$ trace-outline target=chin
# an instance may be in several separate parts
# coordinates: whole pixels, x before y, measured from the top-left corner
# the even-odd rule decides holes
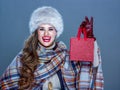
[[[50,47],[52,45],[42,45],[45,47]]]
[[[53,44],[51,43],[50,43],[41,44],[45,47],[49,47]]]

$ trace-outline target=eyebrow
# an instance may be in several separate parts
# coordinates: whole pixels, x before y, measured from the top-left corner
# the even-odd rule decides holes
[[[47,28],[51,28],[56,29],[54,27],[49,27]],[[38,27],[41,28],[45,28],[43,27]]]
[[[51,28],[56,29],[53,27],[48,27]]]

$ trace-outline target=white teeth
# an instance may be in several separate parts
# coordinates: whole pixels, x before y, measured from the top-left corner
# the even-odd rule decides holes
[[[44,42],[49,42],[51,40],[49,39],[43,39]]]
[[[51,40],[49,39],[43,39],[46,40]]]
[[[48,42],[52,39],[50,37],[46,36],[44,37],[43,38],[44,43],[45,42]]]

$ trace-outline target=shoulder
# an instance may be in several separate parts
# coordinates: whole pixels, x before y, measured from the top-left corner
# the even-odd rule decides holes
[[[13,66],[17,66],[15,65],[20,66],[20,61],[23,54],[22,55],[22,51],[20,51],[14,58],[10,65],[9,66],[9,67]]]
[[[18,82],[20,76],[19,75],[19,69],[21,65],[20,61],[22,56],[22,52],[19,52],[15,57],[11,63],[10,64],[2,75],[0,79],[0,83],[2,83],[2,87],[0,88],[5,89],[9,90],[8,89],[12,90],[14,87],[14,90],[16,90],[18,86],[17,82]]]
[[[67,47],[64,42],[60,41],[58,42],[57,43],[57,50],[60,51],[65,52],[67,55],[68,52]]]
[[[64,48],[62,49],[67,49],[67,47],[63,41],[59,41],[58,43],[57,41],[58,47]]]

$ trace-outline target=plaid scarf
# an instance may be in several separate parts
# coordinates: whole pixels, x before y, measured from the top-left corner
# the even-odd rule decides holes
[[[52,46],[48,48],[45,48],[40,45],[39,46],[37,51],[38,53],[39,58],[41,63],[37,68],[34,73],[35,75],[36,84],[40,85],[38,86],[41,87],[42,87],[43,83],[44,85],[45,80],[49,78],[53,75],[57,73],[57,71],[61,70],[61,67],[64,62],[66,54],[66,45],[65,47],[64,43],[60,42],[56,44],[55,44]]]
[[[39,88],[41,88],[46,79],[50,78],[51,76],[55,74],[60,70],[65,58],[66,52],[67,51],[66,48],[65,44],[62,42],[60,42],[55,45],[55,46],[47,48],[44,48],[39,45],[39,46],[37,50],[39,58],[41,62],[37,68],[34,73],[35,77],[35,82],[36,80],[35,84],[38,86],[34,87],[33,86],[33,90],[42,90]],[[19,74],[19,68],[21,67],[21,63],[20,61],[22,54],[22,52],[20,52],[14,59],[10,65],[8,67],[0,79],[0,88],[4,90],[8,90],[12,89],[17,90],[18,86],[18,82],[20,77]],[[46,64],[43,64],[44,63]]]
[[[41,90],[41,88],[43,85],[46,79],[50,78],[53,75],[57,73],[57,71],[61,70],[65,88],[65,90],[103,90],[103,85],[104,85],[102,69],[101,60],[100,50],[95,41],[96,48],[96,52],[95,52],[98,58],[96,58],[99,62],[98,66],[96,67],[92,66],[91,67],[89,63],[85,62],[74,62],[69,60],[69,54],[67,53],[65,44],[61,42],[59,42],[58,44],[57,42],[57,47],[54,49],[53,50],[49,49],[38,48],[38,51],[37,51],[40,58],[39,57],[40,61],[42,58],[44,64],[41,63],[37,68],[34,73],[37,86],[33,87],[33,89],[31,90]],[[21,60],[22,52],[20,52],[14,59],[10,65],[8,67],[0,79],[0,89],[5,90],[17,90],[18,86],[18,81],[20,77],[19,76],[19,67],[21,67],[20,58]],[[39,50],[43,50],[42,49],[46,51],[43,53],[39,52]],[[92,73],[90,73],[91,69],[92,67]],[[95,79],[94,77],[95,75]]]

